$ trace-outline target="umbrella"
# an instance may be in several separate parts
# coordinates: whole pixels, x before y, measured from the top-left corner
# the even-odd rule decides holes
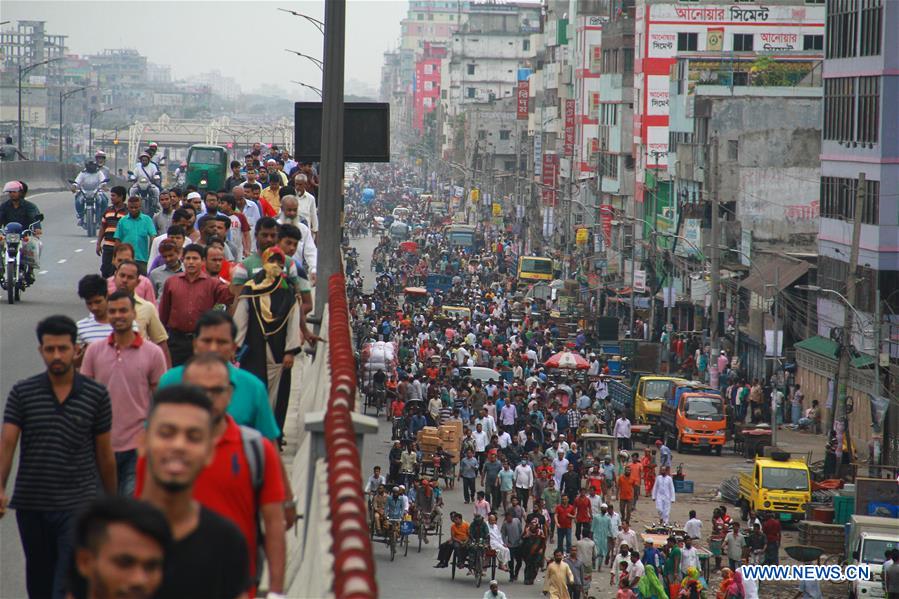
[[[413,241],[405,241],[398,246],[404,251],[408,253],[415,253],[418,251],[419,247],[417,243]]]
[[[589,368],[589,363],[584,357],[577,353],[567,351],[563,351],[553,355],[545,362],[545,366],[552,368],[569,369],[576,369],[581,370]]]

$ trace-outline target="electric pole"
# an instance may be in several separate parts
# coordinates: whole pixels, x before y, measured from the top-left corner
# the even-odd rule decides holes
[[[853,318],[854,306],[856,298],[856,280],[861,228],[861,215],[863,211],[863,203],[865,199],[866,183],[865,173],[860,172],[858,177],[854,210],[853,215],[853,228],[852,243],[848,268],[846,299],[848,305],[844,307],[844,318],[842,330],[840,337],[840,353],[837,378],[837,393],[832,414],[832,427],[836,434],[836,446],[835,451],[837,464],[841,463],[844,434],[848,433],[848,421],[847,402],[852,340]]]
[[[717,360],[719,353],[719,334],[718,323],[719,301],[718,301],[720,270],[718,246],[720,242],[718,173],[718,138],[714,135],[711,139],[710,158],[710,164],[708,164],[708,179],[707,183],[710,193],[712,205],[711,218],[711,240],[710,247],[711,269],[710,302],[710,321],[709,325],[710,339],[710,348],[709,365],[710,385],[715,388],[719,387]],[[764,333],[759,343],[764,344]]]

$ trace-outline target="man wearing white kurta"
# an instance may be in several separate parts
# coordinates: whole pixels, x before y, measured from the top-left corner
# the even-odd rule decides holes
[[[497,553],[496,560],[497,564],[501,569],[505,569],[511,558],[511,554],[510,550],[504,543],[502,537],[501,530],[497,522],[497,518],[495,514],[488,515],[488,522],[489,540],[491,548]]]
[[[657,476],[653,487],[652,494],[659,516],[661,522],[667,525],[672,504],[676,500],[673,481],[669,473],[669,468],[664,467]]]

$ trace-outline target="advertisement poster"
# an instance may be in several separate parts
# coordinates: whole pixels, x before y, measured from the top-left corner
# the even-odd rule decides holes
[[[602,226],[602,230],[604,241],[607,246],[611,243],[612,223],[614,219],[614,210],[612,205],[607,204],[603,204],[599,206],[600,212],[600,219]]]
[[[552,207],[556,206],[557,200],[557,195],[556,188],[558,180],[559,158],[558,154],[544,154],[542,165],[542,198],[544,206]]]
[[[542,162],[543,158],[542,145],[542,134],[538,131],[534,137],[534,161],[535,175],[539,177],[542,175]]]
[[[669,114],[669,90],[670,80],[668,76],[658,75],[649,75],[647,78],[647,115],[660,115],[664,116]]]
[[[517,120],[528,120],[529,82],[529,80],[518,81],[517,96]]]
[[[564,141],[564,156],[572,156],[574,152],[575,138],[575,122],[576,100],[572,99],[565,99],[565,118],[564,122],[565,126]]]
[[[706,51],[723,51],[724,28],[708,28],[707,32]]]

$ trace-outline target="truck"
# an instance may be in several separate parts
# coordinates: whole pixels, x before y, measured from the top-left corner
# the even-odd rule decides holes
[[[661,407],[660,419],[662,434],[669,445],[673,445],[679,453],[686,447],[713,451],[720,456],[727,437],[727,416],[722,397],[718,391],[699,382],[689,381],[674,385],[671,392]]]
[[[798,521],[804,519],[811,496],[810,474],[806,459],[793,459],[789,453],[773,450],[770,457],[756,457],[751,472],[739,474],[739,485],[740,491],[738,503],[743,520],[748,520],[751,511],[759,515],[772,514],[782,521]]]
[[[660,431],[660,420],[661,408],[675,383],[686,382],[682,378],[663,375],[648,374],[634,371],[628,383],[623,380],[614,379],[609,382],[609,391],[613,409],[619,412],[626,414],[633,423],[639,425],[650,425],[653,431]]]
[[[851,515],[847,540],[847,562],[854,565],[868,565],[871,570],[871,579],[864,581],[852,581],[850,589],[850,599],[881,599],[885,596],[882,581],[885,550],[899,548],[899,519],[875,516]]]

